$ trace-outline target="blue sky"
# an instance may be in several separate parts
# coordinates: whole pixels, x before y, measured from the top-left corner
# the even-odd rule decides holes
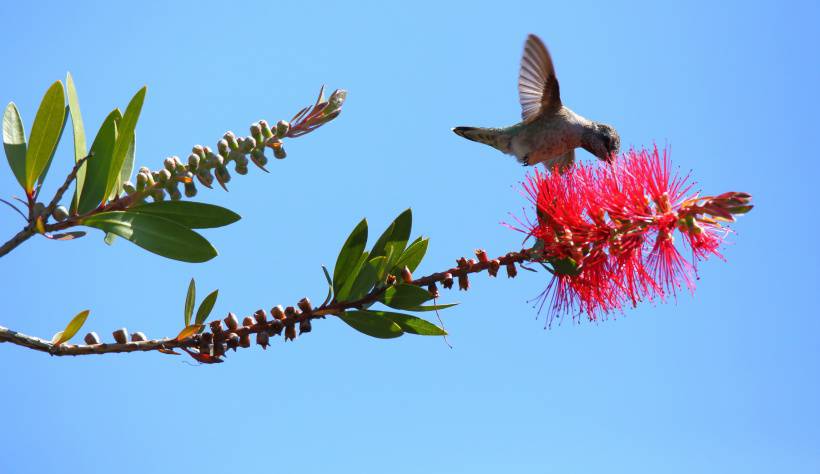
[[[186,282],[195,276],[201,291],[220,288],[215,312],[248,314],[259,308],[325,296],[321,264],[332,265],[344,237],[363,216],[377,232],[404,208],[413,207],[416,232],[431,237],[430,251],[418,274],[439,271],[479,246],[495,256],[520,247],[521,235],[499,224],[527,205],[517,187],[526,171],[505,156],[451,134],[455,125],[507,125],[519,119],[515,76],[525,35],[540,34],[552,51],[565,103],[583,115],[616,125],[625,145],[672,144],[674,162],[692,173],[704,192],[745,191],[754,194],[756,210],[739,221],[725,257],[702,265],[697,292],[665,305],[645,305],[603,323],[563,324],[546,331],[528,301],[546,285],[546,275],[526,273],[514,280],[474,277],[471,292],[444,292],[442,301],[462,304],[443,313],[453,350],[437,338],[368,339],[335,320],[318,321],[312,333],[291,343],[239,352],[219,366],[195,366],[159,353],[57,359],[9,345],[0,345],[1,403],[4,408],[0,464],[1,472],[125,472],[166,471],[414,472],[808,472],[820,471],[820,350],[817,343],[818,225],[811,207],[816,194],[815,140],[818,102],[818,8],[811,2],[678,2],[674,5],[605,2],[459,3],[182,2],[145,3],[19,2],[4,7],[0,41],[4,46],[0,102],[16,101],[28,127],[47,85],[73,72],[87,129],[95,130],[108,111],[147,83],[149,91],[137,131],[137,165],[160,166],[166,155],[186,155],[193,143],[213,144],[228,128],[244,134],[252,120],[287,118],[314,99],[321,84],[350,91],[342,116],[329,126],[286,145],[289,158],[231,181],[231,192],[203,191],[199,199],[229,207],[244,217],[232,227],[204,231],[221,255],[206,264],[186,264],[151,255],[121,240],[108,248],[97,231],[76,242],[30,241],[0,261],[1,325],[48,338],[81,308],[93,310],[86,327],[106,336],[122,325],[158,338],[179,332]],[[47,185],[53,190],[71,162],[70,140],[63,140]],[[2,211],[0,234],[11,236],[21,225],[15,213]],[[19,193],[9,170],[0,173],[0,195]]]

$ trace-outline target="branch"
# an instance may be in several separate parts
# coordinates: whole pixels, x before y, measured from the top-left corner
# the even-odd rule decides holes
[[[115,343],[101,343],[77,345],[63,344],[56,346],[49,341],[17,332],[0,326],[0,342],[7,342],[57,356],[71,356],[133,352],[160,351],[168,352],[175,348],[196,349],[191,355],[201,362],[208,363],[220,362],[227,349],[247,348],[251,346],[250,336],[256,334],[256,343],[266,348],[271,336],[284,334],[286,341],[297,338],[296,327],[298,323],[300,334],[310,332],[312,319],[323,319],[329,315],[339,315],[350,309],[360,309],[376,302],[387,287],[378,287],[361,299],[354,301],[339,302],[335,301],[313,308],[307,298],[303,298],[296,307],[290,306],[283,309],[279,305],[271,310],[272,320],[267,319],[267,313],[261,309],[256,311],[253,316],[244,318],[241,326],[232,312],[224,319],[226,329],[220,319],[210,323],[210,331],[179,340],[175,338],[147,340],[139,333],[132,334],[132,341],[128,342],[125,330],[114,331]],[[459,288],[466,290],[469,285],[467,279],[469,274],[486,271],[494,277],[501,265],[505,266],[509,277],[516,277],[515,264],[530,260],[530,251],[512,252],[490,261],[482,249],[477,254],[479,260],[460,258],[458,266],[413,280],[404,282],[427,288],[437,297],[436,283],[440,283],[446,288],[452,288],[454,278],[459,279]]]

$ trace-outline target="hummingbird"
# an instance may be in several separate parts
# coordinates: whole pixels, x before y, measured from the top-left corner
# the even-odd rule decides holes
[[[581,147],[603,161],[611,162],[620,150],[620,137],[612,126],[584,118],[562,104],[558,83],[550,54],[538,36],[530,34],[526,41],[520,67],[518,85],[519,99],[522,109],[522,121],[514,125],[502,128],[458,127],[452,129],[458,136],[494,147],[504,153],[513,155],[525,166],[541,163],[550,170],[565,171],[573,165],[575,158],[575,149]]]

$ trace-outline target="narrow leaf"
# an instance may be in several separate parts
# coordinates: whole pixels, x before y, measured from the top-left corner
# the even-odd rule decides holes
[[[406,309],[417,306],[433,298],[433,295],[427,290],[414,285],[406,284],[402,284],[385,289],[380,301],[386,305],[396,309]]]
[[[94,214],[82,220],[81,224],[115,234],[128,240],[149,251],[168,258],[189,262],[203,262],[211,259],[216,256],[217,252],[207,240],[197,233],[172,221],[154,215],[117,211]]]
[[[147,87],[142,87],[134,96],[129,103],[118,126],[118,133],[111,160],[111,165],[108,173],[105,190],[103,196],[109,196],[116,185],[124,165],[127,152],[135,136],[135,129],[143,104]]]
[[[327,295],[322,305],[324,305],[330,302],[333,296],[333,288],[332,279],[329,273],[327,268],[322,264],[322,269],[325,277],[328,284],[328,290]]]
[[[193,313],[195,303],[196,295],[195,281],[192,277],[187,291],[186,298],[184,308],[184,319],[185,327],[189,326]]]
[[[345,278],[344,283],[338,291],[335,291],[336,299],[340,301],[344,301],[348,300],[353,287],[357,281],[360,273],[367,264],[369,254],[365,251],[360,257],[358,263],[357,261],[353,268]]]
[[[340,319],[353,328],[362,333],[373,337],[386,339],[400,337],[403,333],[402,329],[398,324],[391,320],[381,316],[375,315],[368,311],[349,311],[341,315]]]
[[[366,295],[374,286],[377,282],[378,270],[383,267],[387,259],[384,255],[369,260],[362,268],[356,278],[355,282],[351,288],[350,293],[346,296],[346,300],[353,301],[360,299]]]
[[[53,342],[54,346],[58,346],[65,342],[69,341],[81,328],[85,322],[90,312],[89,310],[84,310],[79,313],[71,320],[63,331],[61,331]]]
[[[420,306],[406,306],[401,309],[408,311],[421,312],[436,311],[445,309],[456,306],[459,303],[453,303],[449,304],[434,305]]]
[[[131,207],[128,212],[154,215],[171,220],[179,224],[193,229],[222,227],[238,221],[241,217],[229,209],[210,204],[186,201],[158,201]]]
[[[334,267],[333,282],[333,286],[334,292],[338,294],[341,288],[351,275],[350,275],[360,261],[362,255],[366,244],[368,233],[368,227],[366,219],[363,219],[354,229],[349,236],[343,246],[338,256]]]
[[[5,110],[3,120],[3,138],[4,150],[11,169],[21,187],[25,188],[26,139],[25,134],[25,130],[18,109],[14,103],[10,101]]]
[[[119,176],[117,177],[115,185],[107,199],[110,200],[118,196],[124,191],[123,184],[130,179],[133,169],[135,157],[135,146],[136,139],[134,134],[127,150],[125,158]]]
[[[106,181],[112,161],[112,155],[117,138],[117,123],[122,117],[119,109],[114,109],[104,120],[95,138],[91,148],[93,155],[86,163],[84,167],[86,171],[84,184],[78,201],[77,212],[82,215],[98,207],[106,196],[105,191]]]
[[[426,253],[428,247],[429,239],[421,239],[416,241],[405,250],[397,261],[394,268],[399,269],[403,269],[406,265],[410,271],[414,272],[422,260]]]
[[[39,177],[37,181],[38,186],[41,186],[46,177],[49,170],[58,146],[55,145],[50,156],[49,157],[45,167]],[[57,137],[56,143],[59,143],[62,137],[69,115],[69,107],[66,105],[64,109],[64,117],[61,128]]]
[[[46,168],[55,149],[64,124],[65,116],[65,92],[61,81],[55,81],[47,91],[42,100],[33,124],[25,161],[25,189],[28,193],[32,192],[35,183]]]
[[[87,155],[87,147],[84,126],[77,93],[73,79],[69,72],[66,78],[66,90],[73,132],[74,150],[75,163]],[[74,198],[72,202],[72,208],[76,209],[85,178],[86,168],[85,166],[78,170],[75,181],[76,185],[76,189]]]
[[[370,253],[372,257],[387,255],[387,249],[388,245],[392,245],[396,254],[396,259],[403,252],[408,241],[412,225],[412,213],[411,209],[407,209],[400,214],[391,224],[379,238],[374,245]]]
[[[423,319],[410,315],[400,313],[381,311],[369,311],[370,313],[384,317],[391,320],[400,326],[404,332],[412,334],[427,336],[444,336],[448,333],[443,329]]]
[[[198,309],[195,320],[196,324],[200,324],[204,323],[210,314],[214,306],[218,296],[218,290],[214,290],[203,300]]]
[[[185,327],[178,335],[175,340],[181,341],[190,337],[200,332],[204,327],[204,325],[198,324],[194,324]]]

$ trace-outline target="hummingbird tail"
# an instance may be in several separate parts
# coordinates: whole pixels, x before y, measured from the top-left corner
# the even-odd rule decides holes
[[[505,153],[509,153],[510,142],[509,137],[502,133],[497,129],[474,127],[456,127],[451,130],[458,135],[464,138],[491,146]]]

